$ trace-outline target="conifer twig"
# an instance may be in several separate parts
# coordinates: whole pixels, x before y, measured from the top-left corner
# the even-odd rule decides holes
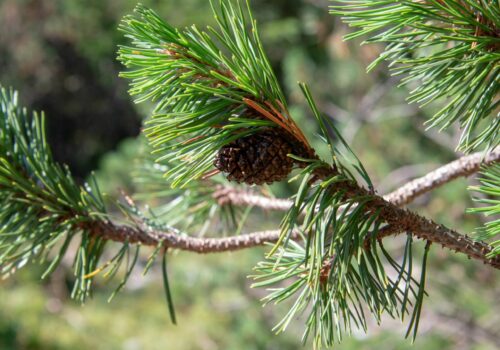
[[[120,242],[125,242],[150,246],[156,246],[161,242],[164,247],[197,253],[217,253],[235,251],[260,246],[278,241],[280,234],[280,230],[273,230],[257,232],[236,236],[220,238],[206,238],[192,237],[180,235],[176,232],[144,230],[138,227],[123,226],[108,222],[94,221],[87,224],[87,229],[94,235],[100,238]],[[380,231],[384,233],[380,239],[402,232],[408,232],[417,237],[435,243],[452,250],[466,254],[470,258],[480,261],[500,270],[500,256],[489,260],[486,256],[492,250],[486,243],[474,241],[468,237],[446,227],[407,210],[400,209],[388,204],[387,210],[394,215],[393,219],[394,223],[385,230]],[[295,239],[299,238],[299,233],[295,231],[291,238]]]
[[[403,206],[410,203],[418,197],[432,190],[448,183],[460,177],[466,177],[478,172],[481,166],[487,166],[500,161],[500,146],[485,155],[482,151],[461,157],[403,185],[397,189],[383,196],[385,200],[397,206]],[[291,200],[283,198],[274,198],[265,196],[249,191],[231,187],[225,187],[221,186],[213,195],[221,205],[229,203],[236,205],[247,206],[247,205],[259,207],[266,210],[287,211],[292,204]]]
[[[487,166],[500,161],[500,147],[497,147],[485,156],[484,152],[479,152],[464,156],[441,167],[419,178],[413,180],[400,187],[394,191],[384,196],[384,199],[396,205],[401,206],[412,202],[417,197],[436,188],[448,183],[459,177],[466,177],[478,172],[481,166]]]
[[[230,186],[219,186],[213,195],[219,205],[231,204],[237,206],[254,206],[266,210],[285,211],[289,209],[293,203],[290,199],[284,198],[276,198],[270,197],[256,193],[256,192]]]
[[[131,244],[140,244],[150,246],[157,246],[160,242],[166,248],[177,249],[197,253],[217,253],[234,251],[261,246],[267,243],[274,243],[280,238],[280,230],[272,230],[255,232],[243,235],[220,238],[193,237],[184,235],[180,235],[176,232],[162,231],[147,231],[137,227],[124,226],[115,224],[110,222],[91,222],[88,226],[93,234],[102,238],[118,242],[123,242],[127,241]],[[294,239],[298,238],[298,231],[291,237]]]

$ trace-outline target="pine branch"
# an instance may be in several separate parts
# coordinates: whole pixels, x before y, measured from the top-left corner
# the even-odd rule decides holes
[[[315,346],[331,345],[354,325],[366,329],[365,309],[380,323],[383,312],[402,320],[410,314],[408,333],[416,333],[425,292],[426,260],[432,242],[500,269],[500,256],[490,258],[491,248],[412,212],[398,207],[404,200],[395,195],[396,204],[376,195],[368,173],[333,125],[322,117],[306,85],[299,84],[320,129],[320,138],[329,148],[330,156],[324,160],[319,158],[289,114],[282,93],[262,47],[253,18],[240,4],[222,0],[213,8],[218,28],[200,32],[195,26],[181,31],[170,26],[152,11],[141,6],[137,8],[138,17],[127,16],[121,28],[132,41],[133,47],[121,47],[119,59],[131,70],[122,75],[132,79],[131,92],[141,100],[156,101],[156,115],[150,119],[146,130],[159,162],[168,164],[165,174],[171,187],[182,187],[186,193],[195,182],[201,183],[218,171],[228,173],[227,179],[252,184],[283,180],[295,164],[302,169],[293,179],[301,182],[292,204],[283,217],[280,231],[267,231],[224,238],[192,238],[170,225],[143,215],[131,200],[121,206],[128,222],[123,226],[111,220],[97,185],[78,187],[69,172],[54,162],[46,144],[42,118],[35,115],[31,118],[18,106],[15,97],[2,90],[0,97],[0,199],[4,209],[0,215],[0,274],[9,275],[30,261],[50,262],[46,276],[57,267],[72,240],[78,236],[82,239],[74,260],[76,281],[73,296],[82,300],[89,295],[92,278],[107,268],[105,275],[112,276],[125,264],[125,275],[117,290],[124,286],[136,263],[142,246],[155,246],[146,266],[146,272],[162,251],[162,268],[166,297],[172,321],[176,320],[167,276],[166,253],[169,248],[201,253],[231,251],[275,242],[266,259],[257,266],[256,286],[275,286],[265,300],[277,302],[298,297],[276,329],[284,330],[298,312],[308,312],[304,340],[312,333]],[[476,78],[472,70],[474,88],[484,87],[486,96],[471,114],[474,122],[489,113],[491,96],[497,91],[494,63],[495,55],[488,50],[487,69]],[[445,182],[473,171],[479,159],[450,166],[446,175],[427,178],[405,192],[409,199]],[[402,262],[395,261],[382,245],[382,238],[402,232],[408,233]],[[419,281],[412,276],[413,236],[426,241]],[[200,202],[203,214],[214,201],[211,191],[195,191],[171,205]],[[121,242],[121,247],[114,257],[102,264],[102,254],[108,241]],[[497,135],[490,124],[479,139],[465,142],[468,148]],[[481,35],[491,22],[478,21]],[[181,210],[179,216],[190,218],[199,216]],[[262,206],[269,205],[254,197],[246,199]],[[273,208],[280,208],[288,203],[277,201]],[[479,43],[474,47],[481,51],[485,46]],[[409,69],[417,75],[423,72]],[[424,83],[424,94],[429,91]]]
[[[115,224],[108,221],[93,221],[87,223],[85,227],[93,235],[102,239],[118,242],[127,242],[131,244],[138,244],[156,247],[160,243],[162,247],[197,253],[219,253],[251,248],[277,242],[281,234],[280,230],[257,232],[222,238],[202,238],[180,235],[178,231],[159,231]],[[487,257],[492,248],[482,242],[474,241],[468,237],[409,211],[398,209],[388,204],[384,204],[389,206],[385,215],[394,215],[393,223],[380,233],[377,239],[381,239],[398,233],[407,232],[419,238],[433,242],[447,248],[464,254],[471,258],[500,269],[500,256],[493,259]],[[296,231],[290,239],[299,239],[300,235]]]
[[[468,176],[477,171],[481,165],[488,165],[499,161],[500,155],[500,148],[485,155],[481,152],[465,156],[441,167],[418,179],[414,180],[395,191],[383,197],[375,197],[373,208],[380,206],[388,208],[381,213],[387,217],[392,217],[390,224],[380,231],[376,239],[382,239],[392,235],[407,232],[419,238],[425,239],[449,249],[461,252],[474,259],[479,260],[500,269],[500,259],[488,259],[492,249],[485,243],[472,240],[468,237],[409,211],[397,208],[410,202],[417,196],[446,183],[460,176]],[[144,245],[155,246],[161,241],[163,247],[167,248],[184,250],[199,253],[212,253],[232,251],[259,246],[278,241],[280,234],[279,230],[252,233],[243,235],[224,238],[201,238],[179,235],[178,231],[153,231],[137,227],[119,226],[109,222],[103,223],[97,222],[91,226],[93,234],[103,238],[121,242],[139,243]],[[229,203],[239,206],[255,206],[268,210],[288,210],[292,204],[291,200],[265,197],[252,192],[223,186],[219,186],[212,195],[222,207]],[[351,190],[350,196],[361,196],[366,190],[356,188]],[[291,238],[300,238],[296,232]]]
[[[500,83],[499,56],[498,49],[500,45],[500,8],[497,0],[488,0],[398,1],[392,0],[370,1],[332,0],[331,13],[342,16],[342,20],[357,30],[347,35],[347,39],[363,36],[370,36],[364,43],[382,43],[386,45],[385,49],[377,59],[369,66],[369,70],[386,59],[394,73],[403,76],[402,83],[408,85],[411,89],[409,100],[423,106],[438,100],[442,105],[428,121],[429,126],[444,129],[457,122],[463,131],[458,147],[467,152],[480,147],[488,148],[497,146],[499,142],[498,134],[500,127],[498,115]]]
[[[274,329],[284,331],[295,316],[304,312],[308,314],[304,339],[312,335],[315,347],[330,346],[341,340],[344,332],[350,333],[353,326],[366,329],[366,320],[362,310],[366,306],[377,322],[381,322],[380,314],[386,313],[393,317],[404,319],[406,313],[411,313],[406,336],[416,336],[425,292],[426,263],[430,246],[433,242],[462,253],[498,268],[498,259],[484,259],[491,247],[477,242],[411,212],[401,209],[376,195],[368,175],[341,135],[329,121],[322,117],[306,85],[299,84],[320,128],[320,136],[330,148],[330,158],[334,164],[314,160],[296,177],[302,179],[292,205],[283,218],[280,238],[268,255],[267,260],[258,264],[255,286],[272,288],[265,302],[280,302],[294,297],[294,302],[286,315]],[[391,231],[407,233],[407,241],[402,261],[396,262],[385,249],[378,234]],[[412,279],[412,235],[427,241],[422,260],[421,275],[419,281]],[[292,242],[291,235],[296,228],[305,234],[304,246]],[[394,279],[387,273],[391,268],[398,277]],[[339,147],[343,147],[348,153],[339,153]],[[410,294],[412,301],[411,308],[408,303]],[[304,214],[303,220],[298,219]]]
[[[129,208],[135,208],[139,211],[139,206],[133,201],[138,201],[142,203],[157,203],[152,207],[148,207],[145,213],[133,213],[131,214],[152,219],[156,222],[164,222],[188,234],[203,236],[207,233],[211,227],[217,227],[218,235],[223,236],[235,235],[238,231],[237,227],[242,227],[248,215],[249,208],[245,206],[235,206],[230,203],[221,206],[214,197],[214,192],[227,180],[218,176],[211,177],[210,179],[194,181],[181,189],[166,186],[163,174],[178,164],[156,163],[149,153],[150,148],[146,147],[144,153],[140,155],[132,174],[136,192],[132,194],[132,198],[125,196]]]
[[[17,93],[0,87],[0,203],[2,209],[0,213],[0,275],[8,276],[30,261],[51,261],[43,276],[49,276],[59,264],[73,238],[77,235],[82,239],[74,263],[76,281],[72,296],[83,301],[90,293],[92,280],[83,277],[95,269],[104,249],[105,241],[99,237],[90,237],[90,232],[86,228],[87,223],[107,215],[100,191],[94,180],[82,187],[77,185],[67,168],[61,166],[53,160],[50,149],[46,142],[44,116],[36,113],[29,115],[27,110],[18,106]],[[55,246],[60,250],[54,258],[48,257]]]
[[[391,231],[399,233],[404,232],[425,240],[438,244],[445,248],[466,254],[470,258],[479,260],[496,268],[500,268],[500,257],[496,257],[491,260],[487,257],[491,251],[491,247],[484,243],[475,241],[466,236],[408,210],[400,208],[396,205],[389,202],[382,197],[374,195],[369,191],[355,184],[342,183],[344,184],[334,186],[333,191],[342,189],[346,192],[346,196],[353,198],[362,197],[371,197],[369,201],[365,204],[368,210],[379,215],[391,227]],[[379,239],[378,234],[374,238]]]
[[[481,165],[495,163],[500,156],[500,150],[496,149],[485,156],[480,153],[465,156],[434,171],[419,179],[413,181],[385,197],[374,196],[365,190],[352,184],[347,194],[352,197],[373,196],[368,205],[373,213],[381,208],[380,215],[386,219],[389,224],[378,233],[377,240],[396,234],[407,232],[419,238],[425,239],[449,249],[463,253],[472,258],[500,269],[500,259],[488,259],[492,249],[485,243],[473,241],[468,237],[409,211],[398,208],[406,203],[404,199],[413,198],[422,193],[454,179],[459,176],[467,176],[478,170]],[[163,247],[168,248],[185,250],[200,253],[225,252],[258,246],[268,243],[275,243],[280,237],[280,230],[254,233],[239,236],[224,238],[199,238],[180,235],[178,231],[153,231],[136,227],[118,226],[109,222],[105,223],[98,222],[90,226],[95,235],[111,240],[155,246],[161,242]],[[290,210],[291,201],[284,199],[274,199],[227,187],[221,187],[212,194],[222,206],[229,201],[234,205],[252,205],[271,210]],[[347,184],[343,183],[338,186],[345,190]],[[300,238],[295,232],[291,239]],[[390,203],[387,197],[392,197],[395,202]],[[413,191],[404,191],[410,187]],[[324,170],[319,173],[324,177]],[[416,183],[422,186],[411,185]]]
[[[480,170],[481,166],[488,166],[500,161],[500,148],[497,147],[486,154],[479,152],[464,156],[438,168],[419,178],[413,180],[403,185],[397,189],[383,196],[385,200],[397,206],[403,206],[412,202],[415,198],[446,184],[460,177],[466,177],[475,173]],[[283,198],[274,198],[260,195],[252,191],[226,186],[221,186],[215,191],[213,195],[220,205],[230,203],[237,206],[255,206],[267,210],[287,211],[293,204],[291,200]]]
[[[176,249],[189,252],[201,254],[231,252],[248,248],[252,248],[276,242],[279,238],[280,234],[280,230],[275,230],[256,232],[235,236],[220,238],[207,238],[193,237],[185,235],[180,235],[178,231],[154,231],[142,229],[138,227],[122,226],[114,224],[110,222],[95,222],[88,226],[92,233],[97,237],[117,242],[128,242],[131,244],[138,244],[156,247],[159,245],[164,248],[171,249]],[[298,233],[291,237],[296,240],[299,236]]]
[[[178,231],[164,232],[146,230],[135,227],[117,225],[100,218],[96,220],[84,210],[78,211],[71,209],[72,207],[57,209],[58,214],[52,222],[45,220],[52,227],[45,227],[49,232],[55,230],[82,230],[88,234],[100,239],[124,242],[130,244],[139,243],[143,245],[156,246],[161,242],[163,247],[179,249],[202,253],[230,251],[276,242],[279,238],[281,231],[270,231],[226,238],[200,238],[180,236]],[[485,257],[489,251],[489,247],[482,243],[469,241],[470,239],[444,227],[436,224],[417,215],[400,209],[377,196],[371,205],[374,211],[377,206],[386,208],[380,214],[392,219],[386,221],[390,222],[389,230],[384,230],[384,236],[405,231],[409,231],[417,236],[459,251],[473,258],[478,259],[497,267],[498,263],[494,260],[489,260]],[[280,200],[269,202],[268,198],[252,195],[245,196],[239,193],[237,197],[245,199],[247,205],[260,205],[269,208],[283,208],[289,205],[287,200]],[[461,172],[472,171],[476,163],[480,158],[476,155],[472,155],[451,164],[469,165],[462,168]],[[48,218],[53,215],[46,205],[37,210],[36,216]],[[27,172],[16,172],[18,177],[15,181],[20,184],[31,181]],[[349,196],[360,196],[371,195],[361,188],[352,187]],[[51,165],[50,156],[47,149],[43,146],[49,158],[49,166],[54,168],[56,172],[60,171],[56,165]],[[14,113],[17,108],[6,105],[6,113]],[[68,183],[67,193],[71,193],[76,186],[72,183]],[[495,152],[486,157],[486,161],[499,155]],[[16,191],[16,187],[9,187],[2,190]],[[30,197],[25,199],[17,195],[22,204]],[[18,142],[23,140],[21,135],[15,137]],[[104,214],[104,209],[100,203],[99,211]],[[62,175],[53,175],[54,179],[61,178]],[[62,225],[63,222],[70,223],[71,227]],[[59,196],[58,202],[63,198],[60,191]],[[37,154],[39,150],[35,148],[33,154]],[[319,175],[324,176],[324,172],[320,170]],[[293,234],[292,238],[298,238],[297,234]],[[9,130],[10,126],[5,126],[5,130]],[[40,147],[36,143],[31,147]],[[444,167],[457,168],[449,165]],[[10,96],[5,96],[7,102]],[[31,141],[36,142],[37,138]],[[36,187],[32,187],[34,192]]]

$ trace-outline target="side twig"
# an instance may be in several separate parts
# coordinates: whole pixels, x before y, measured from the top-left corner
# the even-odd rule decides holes
[[[486,155],[482,152],[475,153],[458,159],[438,168],[422,177],[413,180],[407,183],[396,190],[384,196],[384,199],[398,206],[402,206],[412,202],[417,197],[447,183],[452,181],[457,178],[462,177],[466,177],[471,175],[479,170],[482,165],[486,166],[494,163],[500,161],[500,148],[499,146]]]
[[[460,177],[466,177],[478,172],[481,166],[487,166],[500,161],[500,147],[498,147],[486,154],[480,152],[465,156],[440,167],[421,177],[413,180],[405,184],[394,191],[383,196],[385,200],[397,206],[403,206],[410,203],[420,196],[452,181]],[[267,210],[287,211],[292,205],[292,201],[288,199],[267,197],[250,191],[229,187],[221,186],[213,195],[221,205],[229,203],[238,206],[255,206]]]

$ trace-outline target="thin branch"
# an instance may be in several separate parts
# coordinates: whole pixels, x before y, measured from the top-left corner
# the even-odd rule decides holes
[[[166,248],[176,249],[198,253],[216,253],[234,251],[260,246],[270,243],[276,242],[280,236],[280,230],[275,230],[263,231],[222,238],[203,238],[181,235],[177,232],[172,232],[144,230],[138,227],[134,227],[117,225],[111,222],[90,222],[87,226],[93,234],[102,238],[120,242],[128,242],[131,244],[140,244],[150,246],[156,246],[160,243]],[[297,239],[299,236],[298,231],[291,235],[291,239]]]
[[[217,253],[235,251],[247,248],[251,248],[275,242],[280,238],[280,231],[276,230],[256,232],[237,236],[220,238],[200,238],[180,235],[176,232],[171,232],[144,230],[138,227],[121,226],[110,222],[89,222],[87,226],[94,235],[117,242],[128,242],[132,244],[141,244],[149,246],[157,246],[161,241],[165,248],[170,248],[199,253]],[[419,238],[427,240],[457,252],[461,252],[472,258],[500,269],[500,257],[489,259],[485,257],[491,250],[490,246],[483,242],[475,242],[468,237],[409,211],[397,208],[391,205],[388,209],[393,214],[392,222],[383,232],[383,236],[378,239],[402,232],[409,232]],[[292,234],[291,239],[298,239],[300,235],[296,232]]]
[[[384,196],[384,199],[398,206],[402,206],[411,202],[417,197],[449,182],[459,177],[466,177],[479,171],[480,167],[490,165],[496,162],[500,161],[500,148],[499,146],[486,155],[482,152],[475,153],[467,156],[462,157],[435,170],[429,173],[424,176],[411,181],[394,191]]]
[[[471,175],[479,170],[481,166],[487,166],[500,161],[500,146],[485,155],[483,151],[462,157],[436,169],[421,177],[413,180],[405,184],[391,193],[384,195],[385,200],[397,206],[403,206],[410,203],[418,197],[436,188],[446,184],[460,177],[466,177]],[[230,187],[221,186],[213,195],[221,205],[229,203],[239,206],[255,206],[267,210],[287,211],[293,203],[290,199],[266,197],[247,190],[243,190]]]
[[[286,211],[292,206],[293,202],[286,198],[274,198],[258,194],[252,191],[226,186],[219,186],[212,196],[217,200],[219,205],[231,204],[237,206],[255,206],[267,210]]]

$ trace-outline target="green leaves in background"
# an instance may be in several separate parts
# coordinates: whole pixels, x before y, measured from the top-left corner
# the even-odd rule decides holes
[[[366,43],[386,43],[385,51],[370,65],[369,70],[384,60],[389,61],[394,74],[403,76],[402,83],[407,85],[411,90],[409,100],[423,106],[436,101],[442,106],[427,123],[431,127],[447,128],[457,122],[463,131],[458,148],[469,153],[473,149],[493,147],[500,143],[499,93],[500,89],[500,39],[498,32],[500,25],[500,7],[497,0],[468,0],[390,1],[348,1],[335,1],[331,8],[331,14],[341,15],[346,23],[359,29],[345,37],[349,39],[361,36],[370,36]]]

